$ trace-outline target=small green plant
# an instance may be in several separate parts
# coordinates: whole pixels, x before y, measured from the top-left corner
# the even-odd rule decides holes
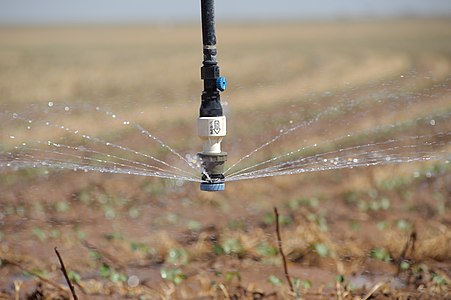
[[[160,271],[161,277],[165,280],[169,281],[177,285],[183,282],[187,277],[179,268],[172,269],[166,268],[162,268]]]
[[[313,285],[311,281],[307,279],[308,280],[301,280],[297,278],[293,278],[295,279],[292,279],[293,286],[295,289],[295,291],[302,289],[306,290],[312,288]]]
[[[76,236],[79,240],[85,240],[86,238],[86,232],[82,231],[78,226],[79,225],[75,225],[73,229]]]
[[[192,231],[198,231],[202,228],[202,224],[199,222],[195,220],[189,220],[187,223],[187,228]]]
[[[64,213],[70,210],[70,205],[68,201],[63,200],[55,203],[54,207],[56,211],[56,212],[60,213]]]
[[[51,229],[49,234],[50,238],[55,239],[59,239],[57,238],[61,237],[61,233],[60,230],[56,229]]]
[[[233,230],[244,230],[246,228],[246,224],[245,220],[237,219],[235,220],[230,220],[228,223],[228,227]]]
[[[402,219],[400,219],[396,221],[396,226],[399,230],[406,231],[410,229],[412,225],[411,224],[409,221]]]
[[[188,252],[183,248],[172,248],[168,251],[167,262],[168,262],[172,264],[176,264],[180,265],[187,264],[189,260]]]
[[[73,283],[79,284],[81,281],[81,275],[78,273],[74,271],[69,270],[67,273],[68,276],[70,281]]]
[[[379,260],[385,262],[390,262],[392,259],[388,251],[384,248],[375,248],[371,250],[370,255],[371,258]]]
[[[104,209],[104,215],[105,219],[110,220],[112,220],[116,218],[117,214],[115,209],[111,206],[104,206],[103,211]]]
[[[278,250],[277,248],[266,243],[261,243],[257,248],[257,252],[263,256],[270,257],[274,257],[278,255]]]
[[[388,229],[389,226],[388,226],[387,222],[381,221],[382,222],[378,222],[377,225],[376,225],[379,230],[383,231],[387,229]]]
[[[241,275],[240,271],[229,271],[225,273],[225,278],[226,282],[231,283],[235,277],[239,283],[240,281],[241,283]]]
[[[32,234],[36,237],[42,242],[46,241],[47,237],[47,236],[46,232],[42,229],[38,227],[34,227],[32,230]]]
[[[131,243],[130,241],[130,247],[133,252],[141,252],[146,254],[150,252],[150,248],[149,248],[148,244],[141,242],[136,242],[132,241]]]
[[[268,278],[268,282],[269,282],[274,285],[276,286],[280,286],[284,283],[282,279],[281,279],[275,275],[271,274]]]
[[[360,223],[354,220],[350,220],[349,223],[349,227],[350,227],[352,231],[358,231],[362,228],[361,227]]]
[[[232,238],[224,241],[223,245],[222,243],[222,248],[225,254],[234,254],[240,256],[243,254],[244,254],[244,249],[241,242],[238,238]]]
[[[77,197],[78,195],[78,199],[84,204],[87,205],[91,203],[92,199],[90,191],[88,189],[84,189],[80,191],[79,190]]]
[[[399,264],[401,265],[399,266],[401,270],[408,270],[410,268],[411,264],[407,261],[403,261]]]
[[[272,225],[275,221],[275,217],[273,213],[271,212],[266,212],[263,217],[263,223],[269,226],[270,225]]]
[[[47,270],[37,269],[39,268],[34,268],[28,272],[24,271],[24,275],[32,277],[36,277],[36,275],[37,275],[44,278],[50,278],[50,275],[48,271]]]
[[[99,276],[103,278],[109,280],[114,283],[122,282],[126,282],[127,281],[127,277],[124,274],[117,272],[107,264],[104,263],[100,266],[99,271]]]
[[[445,278],[439,275],[434,273],[432,276],[432,280],[435,285],[440,286],[446,284],[446,282]]]
[[[322,232],[326,232],[329,230],[326,218],[323,216],[322,216],[315,214],[311,213],[313,214],[309,214],[307,217],[308,220],[315,223]]]
[[[134,207],[130,207],[128,211],[129,217],[133,219],[137,219],[139,217],[140,213],[138,208]]]
[[[330,255],[330,251],[328,247],[328,246],[322,243],[318,243],[313,245],[314,251],[321,257],[326,257]]]

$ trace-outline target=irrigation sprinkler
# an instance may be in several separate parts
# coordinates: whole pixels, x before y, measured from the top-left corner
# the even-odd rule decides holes
[[[227,83],[226,79],[220,76],[220,70],[216,58],[217,55],[215,25],[214,0],[201,0],[201,12],[203,51],[203,61],[201,69],[201,78],[204,82],[204,89],[202,93],[201,100],[200,112],[198,120],[198,134],[203,143],[203,149],[198,155],[202,162],[202,166],[204,170],[200,187],[201,191],[221,191],[225,189],[224,165],[227,158],[227,153],[221,151],[221,143],[226,134],[226,121],[220,100],[220,93],[226,89]]]

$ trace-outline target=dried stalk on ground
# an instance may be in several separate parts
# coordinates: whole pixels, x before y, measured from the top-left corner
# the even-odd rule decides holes
[[[58,250],[57,251],[57,247],[55,247],[54,250],[57,256],[60,263],[61,269],[62,272],[66,280],[69,287],[74,300],[78,300],[74,287],[71,282],[70,280],[67,272],[62,258]]]
[[[277,207],[274,207],[275,220],[278,248],[280,253],[282,257],[284,270],[285,276],[289,286],[290,290],[294,295],[294,290],[293,286],[288,270],[287,264],[287,260],[282,247],[282,242],[279,225],[279,216],[278,212]]]

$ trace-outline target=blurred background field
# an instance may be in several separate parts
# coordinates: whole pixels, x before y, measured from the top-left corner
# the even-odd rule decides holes
[[[451,232],[451,176],[448,159],[429,162],[346,169],[227,183],[225,193],[201,194],[197,184],[134,176],[35,169],[18,170],[2,169],[0,175],[0,291],[5,299],[15,294],[32,299],[39,293],[52,300],[65,284],[52,248],[58,246],[80,294],[84,299],[228,297],[249,298],[290,298],[276,244],[272,206],[280,208],[284,246],[297,290],[306,298],[365,297],[375,285],[378,289],[372,295],[378,297],[449,297]],[[217,27],[220,67],[229,80],[229,87],[223,96],[230,126],[224,144],[232,163],[287,128],[335,107],[337,112],[291,134],[244,162],[243,166],[308,145],[330,141],[321,151],[380,141],[440,133],[445,135],[430,142],[437,143],[436,151],[449,155],[451,96],[451,21],[447,19],[407,19],[377,21],[291,22],[266,24],[228,23]],[[200,96],[200,29],[198,25],[24,26],[0,27],[0,127],[0,150],[7,151],[26,140],[81,142],[67,132],[42,126],[28,132],[8,116],[16,112],[34,120],[50,121],[153,155],[167,162],[179,163],[172,155],[145,137],[107,116],[98,116],[97,107],[116,113],[126,120],[138,123],[183,154],[194,154],[201,149],[195,126]],[[348,109],[339,105],[358,100],[360,104]],[[397,123],[392,129],[370,131],[374,128]],[[332,141],[353,132],[353,140]]]

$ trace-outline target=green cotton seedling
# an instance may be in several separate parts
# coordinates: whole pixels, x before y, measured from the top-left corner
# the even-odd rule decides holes
[[[147,243],[141,242],[136,242],[132,241],[131,243],[130,241],[130,249],[134,252],[141,252],[145,254],[150,253],[150,248]]]
[[[241,255],[244,253],[244,249],[240,240],[235,238],[231,238],[233,239],[229,239],[225,240],[223,244],[222,243],[222,248],[225,254],[232,254]]]
[[[189,256],[187,251],[183,248],[171,248],[168,252],[167,259],[166,259],[168,263],[182,265],[187,264],[189,261]]]
[[[32,277],[36,277],[36,275],[45,278],[50,278],[50,275],[47,270],[37,269],[39,268],[33,268],[30,272],[24,271],[24,275]]]
[[[192,231],[197,231],[201,230],[202,226],[203,225],[199,222],[195,220],[189,220],[187,223],[187,228]]]
[[[403,270],[407,270],[409,269],[411,265],[410,263],[406,261],[402,261],[400,264],[400,269]]]
[[[293,278],[292,280],[293,286],[296,292],[297,291],[300,289],[304,289],[305,290],[309,289],[313,287],[313,285],[311,281],[307,279],[308,280],[302,280],[298,278]]]
[[[406,231],[410,229],[412,225],[411,224],[409,221],[402,219],[400,219],[396,221],[396,225],[399,230]]]
[[[390,262],[392,259],[388,251],[384,248],[375,248],[371,250],[370,257],[384,262]]]
[[[446,284],[446,282],[445,278],[437,274],[433,274],[432,280],[435,285],[440,286]]]
[[[103,278],[109,280],[114,283],[125,282],[127,281],[127,277],[124,274],[117,272],[107,264],[104,263],[100,266],[99,271],[99,276]]]
[[[307,218],[308,220],[315,223],[317,225],[321,232],[327,232],[329,229],[326,218],[323,216],[317,215],[312,213],[307,216]]]
[[[257,247],[257,251],[260,255],[268,257],[273,257],[277,256],[279,252],[277,248],[266,243],[262,243]]]
[[[160,270],[160,274],[163,279],[171,282],[177,285],[183,282],[187,277],[179,268],[171,269],[163,268]]]
[[[104,212],[104,216],[106,220],[112,220],[116,218],[117,216],[116,210],[111,206],[107,206],[107,205],[103,207]]]
[[[240,271],[228,271],[227,273],[226,271],[225,278],[226,282],[231,283],[235,277],[239,283],[240,281],[241,283],[241,275]]]
[[[320,243],[316,243],[318,244],[314,244],[314,249],[317,254],[321,257],[326,257],[330,255],[330,251],[327,245]]]
[[[55,203],[54,208],[58,213],[64,213],[69,211],[70,209],[70,203],[64,200],[63,200]]]
[[[138,208],[136,207],[130,207],[128,211],[128,214],[131,219],[136,219],[140,216],[140,212]]]
[[[274,285],[276,286],[280,286],[284,283],[282,279],[281,279],[275,275],[271,274],[268,278],[268,282],[269,282]]]
[[[232,230],[244,230],[246,228],[246,224],[245,220],[230,220],[228,223],[228,228],[230,228]]]
[[[46,232],[42,229],[38,227],[34,227],[32,230],[32,234],[36,237],[42,242],[46,241],[47,240],[47,236]]]
[[[70,271],[70,269],[67,273],[69,280],[73,283],[79,284],[81,281],[81,275],[78,273],[74,271]]]

